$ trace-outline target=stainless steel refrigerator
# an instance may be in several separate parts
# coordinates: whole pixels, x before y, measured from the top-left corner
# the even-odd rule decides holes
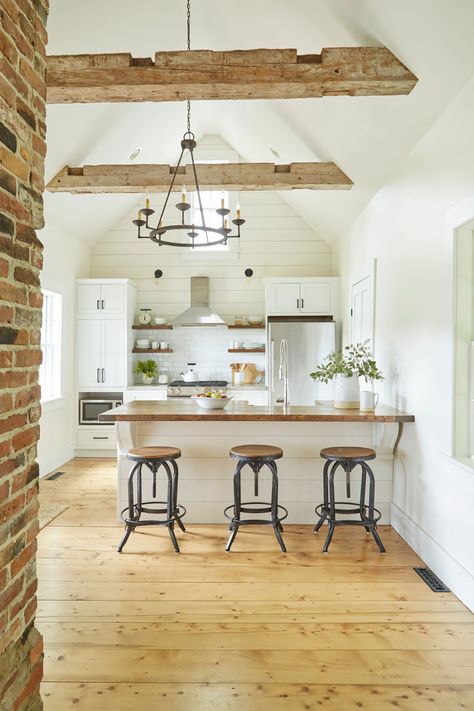
[[[270,405],[274,405],[283,400],[283,381],[279,379],[279,366],[280,344],[282,339],[286,338],[288,342],[288,359],[289,399],[290,405],[314,405],[316,400],[333,400],[333,386],[332,382],[325,384],[314,381],[309,375],[320,362],[331,352],[336,349],[336,325],[334,321],[321,321],[314,317],[268,317],[268,341],[267,345],[268,361],[267,371],[268,375],[269,399]]]

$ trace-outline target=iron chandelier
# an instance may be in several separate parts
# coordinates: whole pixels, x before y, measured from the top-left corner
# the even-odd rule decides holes
[[[231,222],[236,226],[236,233],[231,234],[232,230],[228,225],[229,209],[225,207],[224,200],[221,198],[221,208],[214,210],[221,218],[223,224],[219,227],[211,227],[206,225],[199,184],[193,152],[196,147],[195,135],[191,130],[191,110],[190,101],[187,100],[187,129],[181,141],[181,151],[178,162],[175,167],[170,185],[158,222],[156,226],[150,225],[149,219],[156,211],[150,208],[149,198],[146,199],[146,207],[138,210],[138,217],[132,222],[138,227],[138,238],[147,238],[162,246],[162,245],[193,248],[198,247],[209,247],[221,244],[226,245],[229,239],[240,239],[240,228],[246,221],[240,217],[240,207],[237,203],[236,216]],[[200,225],[186,222],[185,214],[191,209],[191,204],[186,201],[186,187],[182,185],[181,201],[175,205],[181,213],[181,221],[175,224],[165,225],[164,216],[185,151],[189,151],[190,159],[201,221]],[[166,237],[167,233],[175,230],[186,231],[189,241],[174,241]],[[190,0],[187,0],[187,49],[190,50]],[[196,238],[204,234],[206,239],[196,243]],[[142,228],[147,231],[146,235],[141,232]]]

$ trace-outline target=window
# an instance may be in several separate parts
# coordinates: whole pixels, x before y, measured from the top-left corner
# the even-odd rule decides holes
[[[229,208],[229,191],[200,191],[205,223],[207,227],[218,228],[222,228],[222,217],[215,211],[223,206]],[[196,192],[191,193],[192,217],[192,224],[198,225],[202,224],[202,220],[199,203]],[[220,244],[207,248],[216,251],[229,251],[229,243],[226,245]],[[196,245],[206,243],[206,233],[200,232],[198,237],[194,240]],[[214,233],[208,233],[210,242],[220,238],[219,234]],[[234,226],[229,222],[230,214],[227,219],[230,227]],[[218,161],[208,161],[212,163]]]
[[[41,345],[43,357],[39,372],[39,381],[41,388],[41,401],[45,402],[56,399],[61,397],[61,337],[62,295],[55,292],[43,290],[43,311],[41,335]]]

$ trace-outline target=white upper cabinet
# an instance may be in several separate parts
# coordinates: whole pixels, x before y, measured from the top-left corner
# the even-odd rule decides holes
[[[126,312],[126,307],[127,287],[125,283],[109,283],[105,281],[101,283],[97,282],[79,282],[77,285],[77,315],[82,316],[124,316]]]
[[[300,291],[300,287],[299,283],[284,283],[280,284],[269,284],[266,293],[266,311],[270,314],[282,314],[280,315],[292,314],[299,309]]]
[[[136,286],[128,280],[116,280],[80,279],[77,284],[77,320],[76,379],[78,388],[108,389],[125,387],[132,381],[131,362],[131,353],[133,341],[133,333],[131,329],[135,310]]]
[[[265,298],[267,315],[328,315],[337,316],[338,308],[338,285],[339,279],[334,277],[325,278],[302,278],[298,279],[284,278],[265,279]]]

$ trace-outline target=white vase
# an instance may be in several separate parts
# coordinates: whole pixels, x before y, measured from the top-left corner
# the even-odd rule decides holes
[[[154,380],[154,376],[148,376],[144,374],[142,374],[142,380],[143,384],[147,385],[151,385],[152,384]]]
[[[334,382],[334,407],[342,409],[358,409],[360,402],[360,390],[358,376],[352,376],[336,375]]]

